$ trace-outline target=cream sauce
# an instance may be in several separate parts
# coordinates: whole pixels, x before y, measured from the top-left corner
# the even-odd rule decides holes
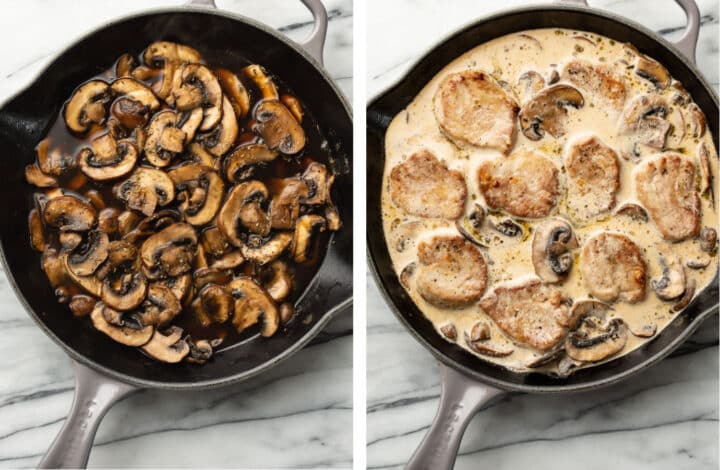
[[[639,94],[655,92],[654,84],[637,76],[626,61],[634,58],[624,45],[599,35],[569,30],[540,29],[501,37],[472,49],[449,64],[430,81],[409,105],[394,118],[387,131],[385,142],[386,154],[382,193],[383,227],[396,273],[417,259],[417,243],[439,233],[459,235],[453,221],[412,217],[394,205],[389,195],[388,180],[391,169],[415,152],[424,149],[431,151],[450,168],[464,173],[468,191],[465,213],[469,215],[476,203],[485,206],[477,181],[477,167],[485,159],[504,158],[497,150],[469,147],[460,148],[447,139],[440,130],[433,111],[433,98],[440,82],[449,74],[471,69],[487,71],[498,81],[512,85],[518,105],[524,104],[517,82],[520,75],[533,69],[547,79],[554,69],[561,74],[566,62],[577,59],[608,66],[625,82],[628,103]],[[682,264],[691,259],[708,257],[695,238],[674,244],[664,241],[652,222],[635,221],[625,216],[601,215],[587,221],[574,216],[569,208],[565,197],[561,196],[552,216],[559,216],[571,221],[581,247],[591,234],[602,230],[622,232],[641,247],[648,269],[645,301],[633,304],[616,301],[608,317],[621,317],[633,331],[645,325],[656,325],[658,335],[677,314],[671,310],[674,303],[660,300],[652,290],[650,283],[661,276],[660,254],[682,258]],[[570,109],[565,125],[566,135],[556,139],[548,134],[538,141],[530,141],[518,130],[511,153],[521,148],[532,149],[551,159],[558,168],[562,194],[566,195],[567,181],[563,161],[568,142],[588,133],[596,135],[620,155],[623,150],[632,147],[631,137],[618,134],[617,125],[622,111],[611,107],[603,96],[580,88],[586,104],[578,109]],[[479,357],[515,371],[527,371],[529,363],[542,356],[541,352],[512,342],[476,304],[460,309],[442,309],[427,303],[415,290],[411,276],[407,291],[418,307],[437,329],[450,323],[457,329],[457,345],[470,351],[462,337],[479,321],[485,321],[491,328],[491,344],[515,350],[507,357]],[[488,291],[500,283],[536,277],[530,256],[533,229],[541,220],[522,220],[527,231],[524,237],[509,238],[483,227],[488,247],[482,249],[488,264]],[[620,187],[615,208],[628,201],[636,201],[632,181],[633,170],[651,154],[647,153],[637,161],[620,158]],[[565,282],[557,285],[565,296],[577,300],[590,297],[579,270],[579,250],[577,250],[573,269]],[[697,155],[698,140],[688,132],[682,140],[670,135],[668,145],[695,163],[699,186],[700,166]],[[718,266],[715,253],[708,267],[698,270],[685,268],[686,277],[697,282],[696,296],[711,282]],[[701,227],[718,227],[718,215],[708,194],[701,198]],[[717,155],[709,130],[702,139],[711,151],[712,189],[717,196]],[[611,360],[629,352],[650,340],[628,334],[628,341],[621,353],[606,359]],[[669,87],[661,92],[668,100],[678,90]],[[544,366],[540,369],[552,373],[557,371],[557,363]]]

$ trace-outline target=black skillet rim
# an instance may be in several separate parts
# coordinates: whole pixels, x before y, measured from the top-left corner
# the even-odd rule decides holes
[[[542,393],[552,394],[556,393],[588,391],[617,383],[650,367],[666,357],[692,335],[709,315],[718,314],[718,300],[711,307],[697,314],[693,321],[689,323],[661,350],[637,364],[607,378],[574,384],[540,385],[517,384],[486,375],[451,358],[436,348],[419,333],[401,312],[381,276],[372,251],[373,244],[367,231],[367,257],[376,285],[395,316],[420,344],[442,363],[478,381],[500,389],[513,392]],[[436,50],[467,31],[506,16],[539,12],[571,12],[594,16],[619,23],[643,34],[675,56],[680,61],[693,73],[694,77],[709,94],[717,110],[718,106],[718,95],[694,64],[687,59],[674,45],[647,28],[631,20],[616,14],[584,6],[562,5],[537,5],[528,7],[506,9],[466,24],[448,34],[439,40],[420,57],[412,63],[401,77],[373,96],[367,106],[369,112],[383,97],[402,85]],[[708,295],[708,291],[718,280],[718,272],[712,281],[696,299]],[[513,374],[522,375],[528,374],[509,372]],[[497,37],[513,32],[505,32]],[[558,24],[558,28],[567,27]],[[443,66],[456,58],[447,61]],[[369,124],[366,133],[370,132]],[[604,367],[603,364],[594,367]]]
[[[280,354],[259,366],[223,378],[193,382],[162,382],[140,379],[103,366],[78,353],[70,347],[42,322],[22,294],[10,269],[5,256],[4,248],[0,243],[0,261],[16,297],[32,319],[48,337],[75,361],[89,367],[106,376],[138,387],[171,390],[191,390],[215,388],[247,380],[262,373],[287,359],[303,348],[318,335],[335,315],[352,306],[352,295],[324,313],[314,326],[299,340]],[[219,9],[208,9],[201,6],[188,6],[183,7],[165,8],[156,8],[144,10],[113,19],[76,37],[53,56],[44,67],[31,78],[26,85],[8,97],[0,103],[0,109],[30,88],[63,55],[70,49],[91,36],[113,25],[144,16],[167,14],[180,14],[189,13],[223,17],[252,26],[276,38],[312,65],[323,78],[339,100],[350,121],[352,121],[352,110],[344,94],[317,60],[294,41],[270,26],[248,17]],[[323,265],[321,265],[308,285],[312,285]],[[307,294],[307,290],[299,297],[298,301]],[[328,243],[332,243],[332,236]]]

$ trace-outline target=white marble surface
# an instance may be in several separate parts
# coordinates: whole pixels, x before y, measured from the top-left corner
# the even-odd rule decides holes
[[[89,463],[90,467],[259,468],[348,468],[352,461],[352,324],[350,314],[341,315],[313,344],[277,368],[251,382],[212,391],[189,393],[147,391],[134,395],[112,408],[101,424]],[[15,298],[4,274],[0,271],[0,468],[34,467],[59,430],[68,411],[73,395],[73,375],[69,358],[37,328]],[[113,18],[135,11],[185,2],[163,0],[124,2],[104,0],[73,1],[21,0],[3,2],[0,17],[0,102],[30,82],[54,55],[75,38]],[[325,55],[326,67],[349,96],[352,88],[352,0],[324,0],[331,19]],[[309,33],[310,16],[299,1],[277,0],[218,0],[218,6],[261,20],[299,40]]]
[[[525,468],[536,470],[591,469],[718,469],[718,322],[716,317],[707,322],[693,338],[670,358],[648,371],[621,384],[595,392],[566,396],[514,395],[481,412],[471,421],[462,443],[456,469],[492,468],[497,470]],[[367,286],[368,464],[368,468],[401,468],[424,436],[435,413],[439,394],[439,378],[436,362],[400,325],[382,299],[370,277]],[[368,0],[368,95],[373,96],[398,79],[415,59],[449,32],[484,15],[500,9],[537,2],[518,0],[495,2],[468,0],[399,0],[392,2]],[[671,0],[590,0],[591,5],[625,15],[670,38],[684,23],[682,12]],[[717,90],[718,83],[718,0],[701,0],[702,27],[698,53],[700,68]]]

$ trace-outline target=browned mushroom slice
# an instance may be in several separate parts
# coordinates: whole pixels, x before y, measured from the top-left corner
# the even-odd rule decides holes
[[[562,78],[566,79],[577,87],[590,93],[594,93],[598,94],[612,106],[617,109],[621,109],[625,101],[626,95],[625,86],[621,77],[615,75],[609,67],[601,64],[593,64],[589,62],[580,60],[573,60],[566,64],[562,74]]]
[[[494,148],[506,154],[512,145],[518,107],[516,102],[503,89],[497,81],[484,71],[476,70],[469,70],[447,75],[439,85],[434,97],[434,110],[435,116],[444,134],[455,143],[459,145]],[[491,114],[493,119],[487,119]]]
[[[706,124],[705,115],[696,103],[691,103],[687,109],[689,116],[689,127],[692,137],[699,138],[703,137],[706,131]]]
[[[221,285],[225,285],[229,283],[232,278],[226,271],[216,268],[199,268],[192,275],[195,288],[198,290],[202,289],[205,285],[211,283]]]
[[[115,196],[126,204],[129,209],[137,210],[148,216],[152,215],[158,206],[164,206],[172,202],[175,196],[174,185],[171,179],[163,171],[151,168],[139,167],[123,182],[115,186],[114,191]]]
[[[634,328],[628,325],[628,329],[634,336],[642,338],[648,338],[654,336],[657,330],[657,325],[653,324],[643,324],[638,328]]]
[[[61,232],[58,236],[58,240],[60,244],[64,251],[70,251],[74,250],[78,246],[79,246],[83,239],[83,237],[80,233],[72,232]]]
[[[141,347],[142,351],[152,358],[165,363],[177,363],[183,360],[190,352],[190,348],[186,341],[182,338],[183,330],[176,326],[171,326],[165,333],[161,333],[157,330],[154,331],[150,340]]]
[[[289,230],[294,227],[300,211],[300,203],[308,198],[309,194],[309,190],[307,184],[300,178],[295,177],[282,179],[279,184],[280,189],[271,200],[269,208],[270,222],[272,228]]]
[[[157,68],[168,62],[198,62],[202,61],[202,56],[198,51],[188,46],[168,41],[156,41],[148,46],[143,53],[143,61],[149,66]]]
[[[102,301],[108,306],[114,309],[122,311],[126,311],[134,309],[140,305],[146,297],[148,286],[147,280],[143,274],[139,273],[120,273],[119,275],[111,277],[106,277],[102,284],[101,297]]]
[[[274,83],[261,66],[254,64],[246,67],[242,70],[256,85],[260,91],[263,99],[266,100],[278,100],[279,96],[276,85]]]
[[[276,151],[270,149],[264,144],[256,144],[245,144],[232,151],[224,160],[224,164],[225,174],[228,180],[234,182],[239,182],[250,178],[256,165],[260,165],[275,160],[278,155]]]
[[[86,231],[93,227],[96,221],[96,212],[92,205],[73,196],[59,196],[48,201],[44,207],[43,212],[43,219],[46,225],[57,228],[61,231],[73,231],[75,232]]]
[[[254,325],[258,322],[261,316],[263,317],[263,326],[261,332],[262,336],[268,337],[273,335],[277,330],[279,326],[279,312],[276,304],[267,292],[252,279],[248,277],[238,277],[231,282],[228,287],[235,299],[234,307],[233,324],[239,333]]]
[[[37,164],[33,164],[25,166],[25,177],[27,182],[41,188],[45,188],[56,187],[58,183],[57,179],[53,177],[42,172]]]
[[[302,263],[311,258],[309,253],[310,243],[314,233],[324,231],[326,228],[325,219],[318,215],[304,215],[298,219],[293,236],[291,251],[293,258],[297,263]]]
[[[667,69],[658,62],[644,55],[640,55],[635,65],[635,73],[639,76],[651,82],[659,89],[665,89],[671,84],[672,79]]]
[[[130,54],[127,53],[120,56],[116,62],[115,67],[115,75],[120,78],[123,77],[132,77],[131,73],[138,65],[134,57]]]
[[[46,137],[36,146],[37,162],[40,169],[44,174],[55,176],[60,176],[67,173],[74,168],[76,164],[75,159],[72,155],[64,151],[58,147],[50,148],[49,141]]]
[[[198,107],[203,107],[203,120],[199,130],[207,131],[216,126],[222,118],[223,94],[217,78],[209,68],[201,64],[194,63],[183,65],[175,71],[173,82],[173,87],[171,92],[165,100],[172,106],[181,111],[192,109]]]
[[[108,207],[101,210],[98,215],[98,229],[110,236],[112,236],[119,233],[119,228],[118,219],[120,215],[120,211],[117,209],[112,207]]]
[[[132,78],[119,78],[110,85],[111,92],[121,97],[126,98],[139,103],[151,111],[155,111],[160,107],[160,103],[150,88],[141,82]]]
[[[240,248],[243,257],[249,261],[261,265],[266,264],[278,258],[286,250],[293,240],[293,234],[290,232],[279,232],[268,238],[264,238],[257,235],[252,235],[248,237],[248,242]]]
[[[233,145],[237,137],[239,129],[237,119],[230,103],[227,97],[223,97],[222,106],[222,118],[219,124],[210,132],[202,136],[202,140],[207,150],[215,156],[220,156],[226,153]]]
[[[699,236],[700,240],[700,249],[708,253],[712,253],[715,251],[717,243],[717,232],[715,229],[708,227],[704,227],[700,232]]]
[[[146,159],[153,165],[157,167],[164,167],[170,164],[175,155],[183,150],[186,137],[185,133],[180,129],[176,127],[177,117],[176,112],[169,110],[165,110],[155,114],[148,125],[146,139],[144,149]]]
[[[303,113],[302,106],[299,100],[295,97],[291,95],[283,94],[280,98],[280,100],[290,111],[298,122],[298,123],[302,124],[303,118]]]
[[[41,216],[37,209],[32,209],[29,214],[28,219],[28,223],[30,234],[30,239],[32,247],[37,251],[41,252],[45,251],[47,245],[46,241],[45,232]]]
[[[72,96],[65,106],[64,116],[67,127],[72,131],[78,133],[83,133],[87,131],[92,123],[99,124],[103,122],[106,112],[105,107],[110,98],[108,84],[100,80],[90,80],[75,90]]]
[[[286,299],[292,290],[293,281],[286,263],[278,260],[273,262],[269,266],[270,279],[264,284],[264,286],[270,296],[278,303]]]
[[[640,248],[630,239],[623,234],[608,232],[599,232],[586,240],[583,246],[581,254],[581,271],[584,282],[589,291],[595,298],[607,302],[612,302],[619,299],[629,303],[636,303],[645,298],[647,267]]]
[[[121,236],[125,236],[136,227],[140,220],[140,216],[136,213],[129,210],[124,210],[118,217],[118,231]]]
[[[255,131],[262,136],[265,142],[269,148],[288,155],[296,154],[305,147],[306,137],[304,130],[292,114],[280,101],[271,100],[269,101],[263,101],[256,106],[254,113],[254,117],[256,122]]]
[[[714,194],[712,190],[712,184],[713,178],[710,161],[710,152],[705,142],[701,142],[698,146],[697,150],[700,173],[700,194],[703,194],[707,192],[714,198]]]
[[[202,243],[206,253],[212,256],[217,257],[221,256],[229,250],[230,246],[227,240],[223,235],[220,229],[215,226],[206,228],[202,233]]]
[[[199,340],[194,342],[187,336],[186,341],[190,347],[190,351],[188,355],[185,359],[188,362],[198,364],[204,364],[212,357],[213,351],[213,347],[209,341],[205,340]]]
[[[317,162],[312,162],[307,167],[301,177],[308,187],[309,191],[309,195],[303,202],[303,204],[312,205],[321,205],[331,202],[331,197],[330,193],[332,185],[334,181],[334,175],[330,174],[327,168],[324,164]]]
[[[562,84],[556,84],[542,90],[538,93],[520,109],[519,118],[522,132],[529,140],[540,140],[547,133],[556,138],[565,135],[564,121],[568,113],[567,107],[579,108],[584,106],[584,99],[581,93],[574,87]]]
[[[183,197],[180,207],[186,221],[195,226],[205,225],[213,219],[222,204],[224,195],[224,182],[213,169],[197,164],[188,164],[167,172],[175,184],[176,193]]]
[[[690,279],[687,283],[685,291],[682,296],[678,301],[672,308],[672,311],[677,312],[682,310],[689,305],[694,296],[696,287],[696,282],[694,279]]]
[[[497,345],[480,342],[475,342],[471,340],[467,334],[465,336],[466,343],[472,351],[482,355],[493,357],[504,357],[508,356],[514,352],[514,349]]]
[[[185,144],[192,142],[203,120],[203,116],[204,116],[202,108],[195,108],[191,110],[178,113],[176,120],[176,125],[185,135]],[[200,145],[195,143],[194,142],[191,146]],[[204,150],[204,147],[200,147]]]
[[[266,212],[260,207],[268,198],[268,190],[262,182],[254,180],[238,184],[232,189],[218,215],[217,220],[218,227],[227,240],[236,246],[241,248],[244,244],[240,237],[240,231],[241,225],[253,233],[268,235],[270,228],[270,221]]]
[[[572,251],[578,247],[578,243],[571,226],[568,222],[562,219],[555,218],[549,220],[536,229],[532,245],[532,261],[537,275],[545,282],[554,283],[563,281],[567,276],[572,268],[574,256]]]
[[[186,154],[192,162],[211,168],[218,169],[220,159],[216,157],[210,153],[199,143],[193,142],[188,146],[188,150]]]
[[[112,324],[105,317],[110,316],[117,318],[121,318],[124,316],[120,312],[112,311],[112,309],[101,302],[97,302],[91,314],[91,319],[94,327],[99,331],[105,334],[117,342],[129,346],[142,346],[150,341],[154,330],[153,326],[144,326],[137,322],[131,321],[129,317],[126,321],[118,321],[119,325]]]
[[[662,276],[658,279],[652,281],[651,284],[653,289],[659,298],[663,300],[672,300],[681,296],[684,292],[686,288],[686,281],[684,269],[679,259],[673,257],[668,259],[660,256],[660,264],[662,268]]]
[[[69,307],[72,312],[74,317],[83,317],[89,315],[92,311],[96,305],[97,301],[94,297],[83,294],[75,294],[72,298],[69,304]]]
[[[178,276],[190,270],[197,245],[197,238],[196,233],[192,226],[185,223],[175,223],[148,238],[142,245],[140,252],[143,265],[148,268],[155,268],[169,276]]]
[[[69,274],[67,271],[64,261],[65,256],[59,256],[57,250],[53,248],[47,248],[43,253],[41,259],[42,268],[46,275],[52,287],[57,289],[63,285],[67,280]]]
[[[331,231],[338,231],[342,226],[342,222],[339,214],[336,207],[329,202],[325,209],[325,217],[326,221],[327,229]]]
[[[74,272],[68,264],[68,256],[66,253],[62,258],[63,268],[69,278],[80,287],[89,293],[97,297],[101,297],[102,287],[102,283],[94,276],[81,276]]]
[[[192,284],[191,274],[184,274],[177,277],[169,277],[155,282],[154,284],[161,285],[167,287],[180,302],[182,302],[187,298],[188,294],[191,290]]]
[[[628,216],[634,220],[646,222],[649,220],[647,212],[643,207],[637,204],[631,202],[627,202],[621,205],[614,213],[618,215]]]
[[[594,315],[595,317],[603,319],[612,307],[606,303],[593,299],[581,299],[574,302],[573,303],[570,309],[570,313],[567,326],[572,329],[576,328],[582,318],[588,315]]]
[[[445,323],[447,324],[442,325],[439,329],[443,336],[449,340],[454,341],[457,339],[457,330],[454,324],[450,323]]]
[[[92,230],[87,233],[83,241],[79,245],[68,257],[68,265],[70,269],[80,276],[88,276],[93,274],[96,270],[108,257],[108,252],[109,240],[107,234],[96,230]]]
[[[245,259],[243,255],[240,250],[234,250],[222,255],[212,262],[211,267],[219,269],[231,269],[236,268],[244,263]]]
[[[568,356],[578,361],[585,362],[596,362],[618,353],[623,349],[627,341],[627,327],[621,319],[612,319],[606,325],[602,325],[599,319],[589,314],[581,321],[579,326],[576,330],[569,333],[565,342],[565,350]]]
[[[545,87],[545,80],[540,73],[530,70],[520,75],[518,79],[517,85],[520,90],[520,94],[522,98],[521,102],[526,102],[535,94]]]
[[[159,328],[167,325],[180,313],[182,308],[180,302],[171,289],[164,285],[156,283],[149,284],[146,298],[139,307],[136,313],[140,320],[145,325],[153,325]]]
[[[224,92],[228,97],[234,110],[236,115],[239,119],[243,119],[248,114],[250,107],[250,99],[247,91],[237,75],[226,69],[221,68],[215,70],[215,74],[217,77]]]
[[[138,157],[138,151],[134,144],[126,140],[116,141],[109,133],[95,139],[92,144],[92,148],[85,148],[80,151],[78,158],[80,167],[84,174],[95,180],[102,181],[117,178],[128,174],[134,167]]]
[[[234,308],[234,300],[229,290],[222,286],[214,283],[210,283],[200,288],[197,296],[193,301],[191,305],[196,318],[201,325],[206,326],[215,323],[225,323],[233,312]]]
[[[656,94],[649,95],[640,95],[627,104],[619,121],[619,132],[624,135],[632,135],[635,142],[657,149],[662,149],[665,144],[671,125],[667,120],[669,106],[665,98]]]

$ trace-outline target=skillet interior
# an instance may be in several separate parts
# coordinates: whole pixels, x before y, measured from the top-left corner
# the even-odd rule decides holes
[[[562,27],[594,32],[620,41],[631,42],[643,52],[663,63],[675,78],[681,81],[705,113],[717,148],[718,142],[718,101],[713,91],[676,53],[653,37],[651,33],[640,26],[610,14],[571,7],[551,6],[527,8],[498,14],[468,26],[446,39],[422,58],[400,82],[372,101],[367,109],[367,188],[381,188],[384,167],[384,142],[385,132],[393,116],[406,107],[432,77],[455,58],[478,45],[505,34],[538,28]],[[656,338],[634,351],[606,364],[581,370],[563,380],[536,373],[515,373],[484,361],[442,339],[432,325],[417,308],[400,284],[394,272],[382,230],[367,231],[370,262],[383,294],[395,313],[415,337],[441,361],[481,381],[504,389],[531,392],[555,392],[588,389],[617,382],[665,357],[694,331],[705,317],[718,311],[718,277],[678,316]],[[382,227],[381,193],[376,189],[368,192],[367,227]]]
[[[350,162],[352,147],[352,122],[349,110],[339,91],[306,57],[297,46],[288,44],[275,33],[251,21],[219,13],[174,10],[142,14],[115,22],[88,35],[62,53],[39,77],[32,85],[0,108],[0,146],[3,150],[0,172],[3,176],[0,210],[0,246],[6,269],[20,299],[41,327],[74,358],[112,376],[138,385],[168,388],[188,388],[223,384],[246,378],[267,368],[300,348],[318,332],[341,303],[349,303],[352,293],[352,179]],[[221,352],[213,360],[202,366],[183,363],[170,366],[147,359],[136,350],[118,344],[93,330],[89,323],[74,320],[66,305],[58,304],[40,266],[40,256],[30,248],[26,220],[32,201],[32,188],[24,181],[24,166],[34,161],[34,148],[67,98],[78,84],[110,67],[118,56],[125,52],[138,53],[151,42],[160,39],[182,42],[198,49],[209,62],[218,66],[236,66],[248,60],[265,65],[285,81],[306,106],[324,132],[337,161],[330,163],[339,173],[335,183],[337,206],[345,226],[333,236],[321,268],[297,304],[299,313],[291,329],[280,331],[269,340],[256,335]]]

